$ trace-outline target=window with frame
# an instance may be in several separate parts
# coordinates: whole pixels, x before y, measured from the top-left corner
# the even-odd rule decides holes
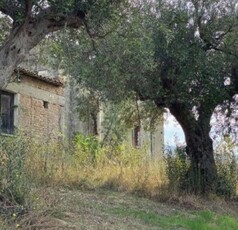
[[[0,91],[0,133],[12,134],[14,130],[14,94],[12,93],[7,92],[3,91]]]

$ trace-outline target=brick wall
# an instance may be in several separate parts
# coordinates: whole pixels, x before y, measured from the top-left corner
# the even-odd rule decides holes
[[[64,91],[63,87],[56,86],[50,83],[40,80],[36,78],[27,76],[23,76],[22,78],[21,76],[21,84],[26,84],[35,88],[47,91],[53,93],[51,94],[61,95],[61,97],[64,93]]]
[[[64,121],[64,95],[63,97],[64,89],[60,86],[56,86],[52,84],[38,79],[33,77],[25,76],[19,82],[11,83],[7,86],[7,90],[15,93],[17,99],[14,104],[17,105],[15,109],[15,123],[18,129],[28,135],[40,137],[43,143],[51,140],[60,138],[63,131]]]

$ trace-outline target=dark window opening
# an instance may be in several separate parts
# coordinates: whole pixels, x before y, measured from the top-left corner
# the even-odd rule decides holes
[[[7,92],[4,91],[0,91],[0,131],[1,133],[12,134],[14,130],[14,94]]]
[[[92,119],[93,127],[93,135],[98,136],[99,132],[98,134],[98,124],[97,113],[92,113],[94,112],[90,113]]]
[[[49,102],[45,101],[43,101],[43,105],[45,109],[48,109],[49,106]]]
[[[133,145],[138,148],[139,146],[140,148],[140,126],[136,126],[133,131]]]

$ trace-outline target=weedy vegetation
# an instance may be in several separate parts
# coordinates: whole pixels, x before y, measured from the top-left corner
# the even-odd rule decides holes
[[[217,161],[219,180],[216,194],[211,194],[206,198],[211,204],[207,206],[203,198],[187,193],[183,193],[183,188],[189,181],[186,173],[190,163],[183,150],[178,148],[175,152],[168,152],[165,156],[155,160],[150,158],[146,152],[146,148],[138,149],[129,148],[125,143],[115,146],[102,145],[94,136],[77,135],[72,143],[65,145],[60,142],[54,142],[46,144],[39,143],[34,139],[15,135],[15,137],[0,137],[0,144],[0,217],[1,229],[29,229],[50,228],[60,226],[66,229],[94,229],[99,226],[106,229],[102,222],[108,223],[111,230],[121,226],[122,229],[136,229],[140,228],[147,229],[237,229],[238,223],[234,218],[236,208],[228,207],[236,204],[237,194],[237,162],[235,155],[227,153],[226,157],[217,156]],[[157,212],[154,207],[159,207],[169,215]],[[129,224],[124,220],[130,218]],[[80,217],[80,221],[74,221]],[[221,211],[220,206],[224,207]],[[229,201],[225,201],[229,197]]]

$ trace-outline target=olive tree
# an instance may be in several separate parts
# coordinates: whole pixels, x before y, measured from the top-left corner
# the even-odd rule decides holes
[[[68,27],[77,29],[85,27],[90,37],[93,38],[97,36],[97,30],[100,29],[101,23],[106,20],[113,17],[120,9],[122,1],[101,0],[97,1],[89,0],[84,1],[82,0],[66,0],[68,1],[60,0],[0,0],[0,17],[7,16],[11,21],[11,27],[8,34],[6,32],[6,38],[0,49],[0,87],[2,87],[8,83],[12,73],[18,64],[23,60],[27,53],[41,41],[48,34],[62,29]],[[7,31],[0,31],[3,34]]]
[[[189,183],[194,191],[203,193],[216,190],[217,172],[214,158],[213,141],[209,134],[211,129],[211,118],[217,107],[231,115],[233,112],[226,112],[237,109],[234,105],[237,101],[238,85],[238,20],[235,11],[235,1],[216,0],[216,1],[206,0],[170,1],[160,0],[138,6],[119,23],[115,30],[103,39],[97,40],[93,47],[85,36],[82,42],[69,41],[67,48],[72,58],[66,58],[67,68],[72,75],[82,84],[93,89],[103,92],[104,97],[113,100],[121,100],[136,93],[140,100],[153,102],[159,108],[168,108],[181,126],[184,132],[187,146],[186,152],[191,161],[191,166],[187,174],[188,178],[192,178]]]

